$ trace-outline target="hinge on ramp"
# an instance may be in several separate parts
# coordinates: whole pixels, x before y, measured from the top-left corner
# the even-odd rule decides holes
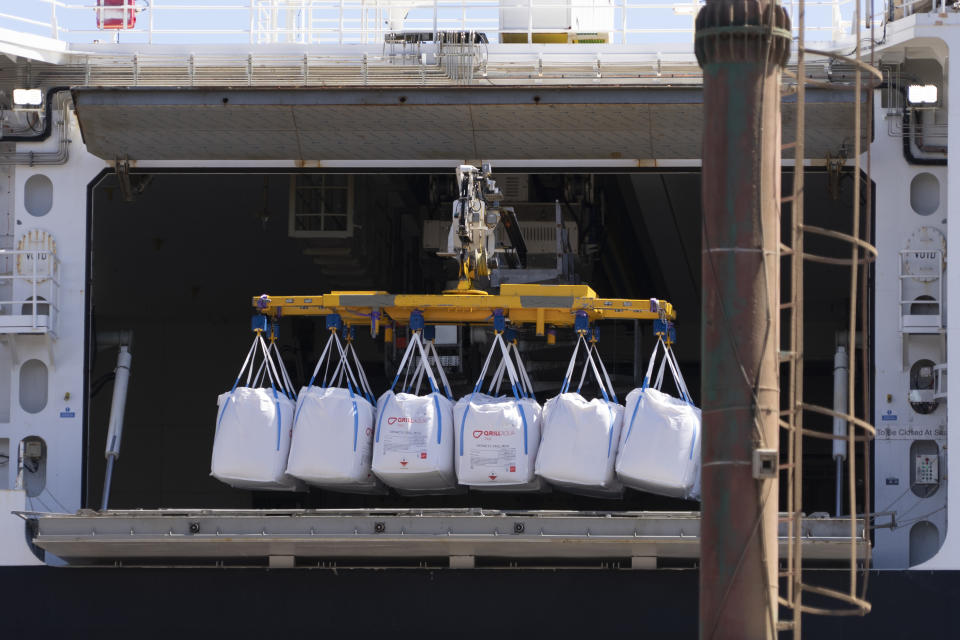
[[[120,190],[125,202],[133,202],[137,196],[141,194],[152,180],[152,175],[130,175],[130,161],[129,156],[117,156],[115,163],[115,170],[118,178]]]

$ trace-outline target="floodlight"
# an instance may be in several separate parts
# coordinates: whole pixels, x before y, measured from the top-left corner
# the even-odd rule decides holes
[[[936,104],[938,100],[938,89],[936,85],[931,84],[923,85],[915,84],[908,87],[908,101],[912,104]]]
[[[13,90],[13,101],[15,106],[26,106],[24,107],[39,106],[43,104],[43,92],[40,88],[30,89],[19,88]]]

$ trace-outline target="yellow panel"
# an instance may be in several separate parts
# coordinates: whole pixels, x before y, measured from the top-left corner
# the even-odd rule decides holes
[[[536,44],[567,44],[569,40],[567,32],[552,32],[548,33],[532,33],[532,42]],[[528,33],[503,33],[501,36],[501,42],[507,44],[524,44],[528,43]]]
[[[565,32],[554,33],[536,33],[532,34],[532,42],[535,44],[568,44],[568,34]]]
[[[501,296],[569,296],[581,298],[596,298],[597,294],[588,285],[553,285],[531,284],[503,284],[500,288],[500,292]]]
[[[591,321],[621,319],[654,320],[662,314],[669,319],[676,319],[672,304],[659,300],[660,309],[656,312],[650,311],[650,300],[608,299],[598,298],[593,290],[585,285],[505,285],[500,289],[505,295],[435,294],[390,294],[382,292],[341,292],[311,296],[269,296],[265,304],[258,296],[252,299],[253,306],[263,313],[274,317],[295,316],[322,316],[338,312],[347,324],[370,325],[374,311],[379,312],[381,321],[389,319],[400,325],[406,325],[413,310],[421,311],[427,323],[450,323],[491,324],[493,310],[502,310],[514,325],[530,324],[538,326],[538,334],[546,325],[573,326],[576,311],[585,311]]]
[[[345,295],[384,295],[388,293],[385,291],[331,291],[328,295],[338,295],[336,296]]]
[[[523,33],[502,33],[501,36],[501,43],[510,44],[528,44],[528,39],[527,34]]]

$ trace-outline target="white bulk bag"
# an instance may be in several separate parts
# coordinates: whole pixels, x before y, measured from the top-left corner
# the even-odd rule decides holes
[[[699,459],[696,468],[694,483],[692,488],[687,497],[687,499],[699,501],[701,500],[701,485],[702,463],[702,459]],[[702,448],[698,445],[698,451],[696,455],[700,457],[699,449]]]
[[[374,419],[374,409],[366,380],[354,351],[354,364],[350,361],[348,348],[352,352],[351,343],[346,350],[340,342],[336,327],[332,326],[330,336],[308,384],[298,395],[287,473],[312,485],[339,491],[360,492],[375,491],[379,486],[371,472],[372,442]],[[325,375],[318,386],[313,385],[322,366],[327,373],[331,359],[338,356],[339,362],[329,378]]]
[[[454,447],[452,401],[440,393],[422,341],[421,330],[415,330],[411,337],[392,386],[378,399],[372,470],[384,483],[399,490],[421,493],[446,492],[457,488],[453,459]],[[403,392],[393,392],[408,362],[412,367],[415,353],[419,353],[420,360],[412,380],[408,369]],[[424,372],[429,380],[431,392],[423,396],[417,395]],[[434,361],[444,381],[444,387],[450,391],[438,359]]]
[[[387,495],[390,491],[373,473],[371,468],[372,459],[373,436],[376,419],[376,400],[352,342],[348,341],[344,351],[350,354],[355,365],[355,370],[359,375],[365,399],[369,402],[372,413],[369,431],[365,430],[364,434],[369,440],[370,447],[366,463],[366,476],[363,481],[355,484],[328,486],[326,488],[340,492],[379,495]]]
[[[280,376],[260,331],[257,331],[250,351],[231,390],[218,397],[218,416],[211,462],[211,475],[235,488],[289,490],[295,488],[296,481],[285,474],[286,461],[290,445],[290,433],[294,410],[286,373]],[[257,375],[252,375],[258,354],[262,354],[263,360]],[[258,387],[265,379],[269,381],[270,388]],[[239,386],[245,370],[247,374],[245,385]]]
[[[458,401],[454,408],[454,419],[456,427],[456,471],[459,484],[491,490],[540,490],[543,484],[535,475],[535,462],[540,440],[541,408],[532,395],[532,388],[525,388],[526,378],[521,378],[511,359],[511,352],[504,343],[502,335],[499,331],[495,333],[490,351],[472,393]],[[482,393],[481,389],[493,355],[499,346],[503,358],[500,368],[493,377],[487,394]],[[512,397],[496,397],[492,395],[498,387],[504,368],[511,383]]]
[[[618,403],[608,376],[606,376],[606,387],[594,361],[595,349],[590,349],[581,333],[575,348],[559,395],[547,401],[543,411],[543,435],[536,463],[536,473],[557,486],[612,497],[620,496],[622,488],[616,478],[614,469],[622,422],[623,406]],[[581,342],[587,350],[587,360],[584,366],[594,371],[603,399],[588,400],[579,394],[584,378],[576,392],[568,392],[570,379]]]
[[[618,476],[625,485],[648,492],[672,497],[696,498],[700,490],[696,485],[699,474],[701,413],[693,404],[672,350],[659,338],[651,356],[643,386],[630,392],[627,398],[624,432],[616,466]],[[675,398],[661,391],[664,369],[664,365],[669,366],[681,398]],[[658,350],[662,343],[664,350],[664,357],[655,383],[650,387],[650,379]]]

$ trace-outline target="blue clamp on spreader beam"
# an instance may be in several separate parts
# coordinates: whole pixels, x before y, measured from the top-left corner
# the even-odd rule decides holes
[[[426,340],[431,341],[435,340],[436,336],[436,329],[435,325],[426,325],[423,329],[423,338]]]
[[[504,313],[502,309],[495,309],[493,312],[493,327],[495,331],[501,333],[505,331],[506,325],[506,319]]]
[[[504,338],[508,344],[513,342],[517,340],[518,335],[516,329],[512,327],[505,329]]]
[[[340,315],[335,313],[332,313],[326,316],[326,328],[338,331],[342,330],[342,319]]]
[[[576,313],[574,326],[575,332],[583,334],[589,331],[589,318],[587,312],[579,309]]]
[[[267,316],[259,314],[257,314],[251,317],[251,331],[256,332],[258,331],[265,332],[269,329],[269,320]]]
[[[410,315],[409,328],[413,331],[422,331],[424,328],[424,317],[422,311],[417,310],[413,310]]]
[[[347,330],[346,335],[346,339],[351,341],[355,340],[356,336],[356,331],[354,326],[350,326]]]
[[[676,331],[671,321],[660,319],[658,319],[653,321],[653,331],[654,335],[662,337],[668,344],[675,344],[677,340]]]
[[[590,342],[599,342],[599,327],[595,323],[590,330]]]

